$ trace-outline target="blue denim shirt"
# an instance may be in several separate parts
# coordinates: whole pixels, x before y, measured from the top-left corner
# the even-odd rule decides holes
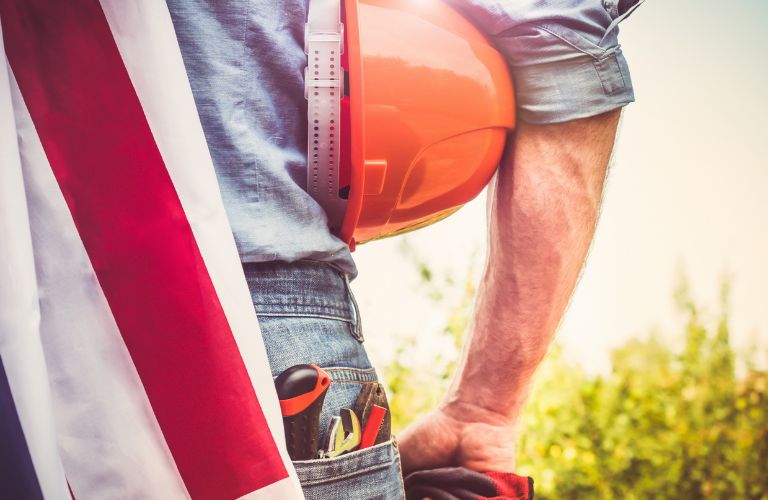
[[[306,179],[306,103],[303,93],[303,70],[306,64],[303,39],[308,0],[167,0],[201,120],[217,174],[225,206],[243,262],[314,260],[330,263],[354,277],[355,266],[347,246],[328,231],[324,211],[304,190]],[[520,118],[531,123],[554,123],[597,114],[626,105],[634,99],[629,72],[617,39],[617,24],[637,6],[637,0],[448,0],[487,35],[509,62],[515,84]]]

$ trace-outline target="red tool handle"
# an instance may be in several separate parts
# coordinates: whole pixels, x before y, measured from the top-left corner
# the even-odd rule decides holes
[[[361,440],[360,449],[368,448],[374,444],[376,440],[387,410],[381,406],[373,405],[370,411]]]

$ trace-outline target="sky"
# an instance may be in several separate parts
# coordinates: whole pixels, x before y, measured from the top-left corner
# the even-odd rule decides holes
[[[726,275],[732,280],[730,307],[733,345],[746,351],[754,341],[768,348],[768,127],[765,122],[768,112],[768,2],[757,0],[679,0],[672,2],[649,0],[621,25],[620,40],[631,69],[637,101],[625,109],[604,196],[602,213],[588,261],[557,336],[567,356],[593,371],[608,371],[610,349],[656,328],[673,343],[682,323],[671,297],[682,272],[687,276],[693,296],[713,315],[718,309],[720,284]],[[363,244],[354,254],[360,275],[352,284],[361,308],[369,353],[378,365],[391,360],[399,338],[432,335],[445,323],[447,309],[425,299],[412,263],[401,254],[399,238]],[[408,236],[408,243],[439,272],[463,278],[472,266],[479,272],[485,249],[484,194],[449,219]]]

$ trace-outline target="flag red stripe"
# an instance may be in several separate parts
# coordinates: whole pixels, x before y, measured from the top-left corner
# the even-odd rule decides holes
[[[288,476],[275,444],[193,234],[101,8],[96,0],[71,0],[64,2],[41,0],[0,0],[0,12],[7,55],[38,133],[117,324],[137,370],[168,445],[190,494],[195,498],[235,498]]]

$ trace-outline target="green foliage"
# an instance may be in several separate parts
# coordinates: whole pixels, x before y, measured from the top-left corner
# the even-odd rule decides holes
[[[734,351],[730,348],[726,308],[712,326],[706,323],[683,287],[677,294],[678,303],[686,318],[683,350],[676,354],[654,334],[646,340],[634,340],[615,350],[612,357],[612,372],[606,376],[587,377],[580,367],[567,363],[556,349],[546,362],[537,381],[534,396],[524,412],[519,451],[520,472],[537,477],[539,498],[674,499],[725,498],[768,499],[768,373],[751,367],[743,377],[736,377]]]
[[[404,238],[401,245],[401,252],[413,262],[418,272],[423,293],[435,304],[446,301],[446,291],[450,290],[457,291],[456,304],[450,311],[446,323],[438,334],[408,339],[398,347],[393,361],[383,369],[391,397],[389,401],[394,432],[399,432],[419,415],[436,406],[447,389],[456,365],[470,317],[469,313],[475,295],[474,280],[467,278],[460,289],[451,275],[437,277],[429,265],[416,254]],[[408,354],[426,349],[432,354],[428,363],[411,358]],[[442,349],[434,349],[436,343]],[[470,267],[469,275],[474,274]]]
[[[556,344],[539,370],[532,395],[522,417],[519,438],[519,473],[535,477],[537,498],[578,499],[768,499],[768,373],[755,367],[748,359],[738,359],[730,346],[727,307],[728,286],[724,287],[721,311],[716,319],[708,322],[683,285],[674,296],[685,321],[684,331],[673,339],[683,340],[682,349],[674,350],[656,334],[630,341],[612,353],[612,371],[606,375],[590,376],[579,366],[567,361]],[[466,285],[440,337],[454,348],[437,354],[430,370],[416,369],[401,357],[387,368],[395,429],[401,429],[419,413],[433,406],[444,392],[458,357],[460,343],[467,329],[474,289]],[[428,293],[436,278],[431,271],[421,273]],[[737,378],[736,366],[740,360],[746,367]]]

